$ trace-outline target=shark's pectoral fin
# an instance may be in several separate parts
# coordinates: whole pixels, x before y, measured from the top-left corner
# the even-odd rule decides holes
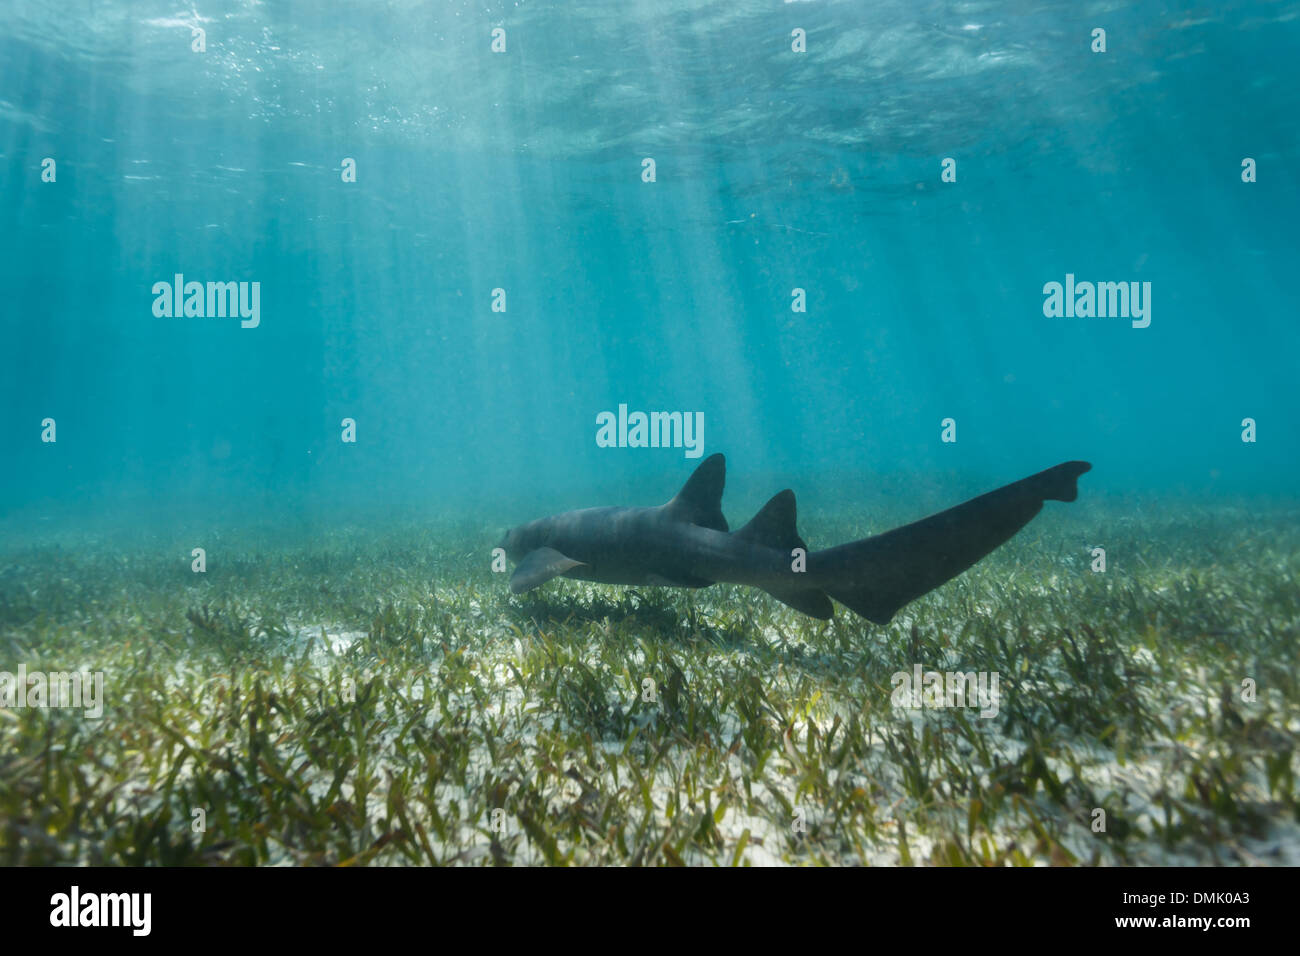
[[[518,594],[536,587],[585,563],[573,559],[552,548],[543,547],[530,552],[520,561],[510,579],[511,593]]]

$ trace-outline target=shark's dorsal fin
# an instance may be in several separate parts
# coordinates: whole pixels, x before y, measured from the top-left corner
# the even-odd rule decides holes
[[[752,520],[736,533],[736,537],[754,544],[786,551],[796,548],[808,549],[796,530],[796,504],[794,491],[787,489],[777,494],[756,514]]]
[[[807,546],[798,534],[796,524],[796,499],[792,490],[786,489],[773,496],[748,524],[735,533],[735,538],[757,545],[785,552],[788,557],[795,548],[802,549],[806,558]],[[761,585],[763,589],[790,607],[817,619],[828,620],[833,617],[833,606],[829,597],[820,589],[808,586],[802,579],[802,575],[792,571],[790,583],[769,582]]]
[[[725,483],[725,456],[718,453],[707,457],[698,467],[679,492],[664,508],[676,520],[723,532],[730,531],[721,509],[721,500]]]
[[[518,564],[510,579],[511,593],[518,594],[536,587],[573,568],[583,565],[583,562],[572,559],[552,548],[544,547],[529,552]]]

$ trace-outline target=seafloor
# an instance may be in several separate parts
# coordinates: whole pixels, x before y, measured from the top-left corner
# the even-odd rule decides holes
[[[501,529],[462,524],[334,525],[289,532],[261,525],[158,534],[48,527],[0,533],[0,671],[103,673],[102,717],[74,708],[0,707],[0,863],[9,864],[778,864],[1300,864],[1297,741],[1300,736],[1300,510],[1180,503],[1140,510],[1082,503],[1046,515],[976,568],[905,609],[889,627],[874,627],[841,608],[829,625],[803,617],[760,592],[724,585],[698,591],[609,588],[565,581],[513,598],[486,553]],[[996,716],[974,707],[894,708],[892,675],[915,668],[999,675]],[[800,521],[814,546],[865,536],[864,526],[823,513]],[[196,536],[207,546],[207,572],[190,570]],[[1106,547],[1107,571],[1092,571],[1092,547]]]

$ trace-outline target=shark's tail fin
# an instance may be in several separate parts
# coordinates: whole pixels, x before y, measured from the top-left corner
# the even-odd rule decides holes
[[[1069,461],[1045,470],[1016,484],[1029,483],[1034,492],[1040,494],[1044,500],[1055,500],[1065,502],[1074,502],[1078,496],[1077,479],[1083,474],[1091,470],[1091,464],[1084,461]]]
[[[1074,501],[1077,497],[1077,478],[1092,467],[1083,461],[1070,461],[1005,486],[940,513],[873,537],[811,554],[808,560],[809,579],[816,581],[832,597],[875,624],[887,624],[901,607],[961,573],[1013,536],[1040,511],[1044,500]]]

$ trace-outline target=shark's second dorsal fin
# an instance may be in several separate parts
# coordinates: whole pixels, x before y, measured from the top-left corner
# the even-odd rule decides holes
[[[708,457],[701,463],[676,496],[663,507],[674,519],[726,533],[730,529],[721,510],[721,500],[725,483],[725,456],[718,453]]]
[[[794,491],[787,489],[777,494],[755,515],[753,519],[736,533],[736,537],[754,544],[787,551],[795,548],[808,549],[796,529],[796,504]]]

